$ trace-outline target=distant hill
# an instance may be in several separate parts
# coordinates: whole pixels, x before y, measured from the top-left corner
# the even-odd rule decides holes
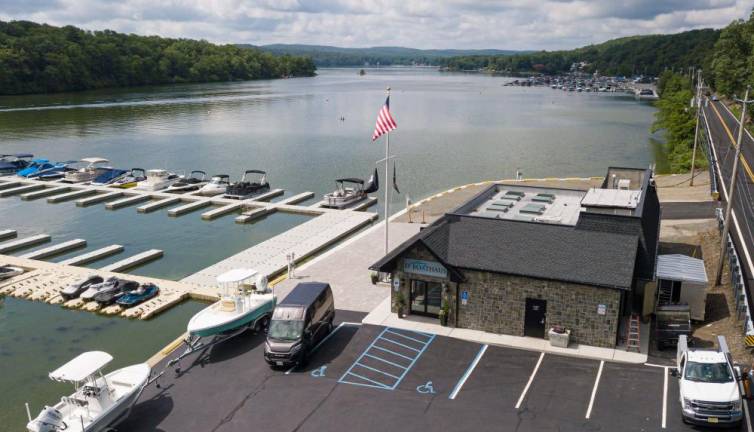
[[[395,65],[412,65],[416,64],[429,65],[437,65],[441,63],[440,59],[458,56],[480,55],[491,56],[502,56],[525,52],[521,51],[487,49],[473,50],[451,49],[431,49],[427,50],[399,47],[344,48],[332,46],[293,44],[276,44],[256,46],[241,43],[238,47],[249,48],[257,48],[278,55],[307,56],[312,58],[315,64],[320,67],[380,65],[384,66]]]
[[[484,70],[492,72],[513,74],[537,72],[552,74],[569,71],[573,63],[586,62],[585,71],[590,72],[596,71],[611,75],[631,75],[640,74],[657,76],[667,69],[680,70],[690,67],[701,67],[706,69],[710,63],[715,44],[720,36],[720,30],[702,29],[667,35],[647,35],[626,37],[612,40],[571,50],[530,52],[504,56],[492,55],[461,56],[443,59],[443,65],[452,70]]]

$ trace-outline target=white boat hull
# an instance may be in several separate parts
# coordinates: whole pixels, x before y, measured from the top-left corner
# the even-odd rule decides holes
[[[272,294],[253,294],[242,297],[242,305],[233,311],[225,311],[222,307],[222,300],[211,305],[194,315],[189,322],[187,328],[188,333],[192,336],[206,337],[216,335],[250,325],[260,318],[267,314],[271,314],[276,304],[276,297]]]

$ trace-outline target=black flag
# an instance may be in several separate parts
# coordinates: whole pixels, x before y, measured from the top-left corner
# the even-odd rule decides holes
[[[373,174],[368,181],[364,191],[367,193],[371,193],[376,192],[379,188],[379,179],[377,170],[376,167]]]
[[[396,192],[396,193],[400,194],[401,193],[399,189],[397,184],[396,171],[396,165],[394,162],[393,179],[393,186]]]

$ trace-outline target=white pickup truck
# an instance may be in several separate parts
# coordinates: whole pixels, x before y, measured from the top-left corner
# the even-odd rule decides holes
[[[683,422],[702,425],[739,426],[743,418],[741,388],[739,384],[741,373],[740,369],[733,365],[724,336],[718,336],[718,349],[689,349],[686,335],[681,335],[678,340],[677,363],[677,370],[673,371],[673,375],[679,378],[679,399],[682,409]]]

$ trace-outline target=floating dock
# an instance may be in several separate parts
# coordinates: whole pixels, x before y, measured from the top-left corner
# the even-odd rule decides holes
[[[6,254],[13,251],[26,248],[50,241],[51,239],[50,235],[44,234],[36,235],[0,244],[0,254]]]
[[[209,198],[204,200],[196,201],[168,210],[168,215],[172,217],[177,217],[194,211],[203,208],[207,207],[212,205],[212,202]]]
[[[121,253],[125,248],[121,245],[111,245],[96,250],[61,261],[59,264],[73,266],[81,266],[116,254]]]
[[[80,199],[75,202],[78,207],[84,207],[117,198],[123,195],[123,192],[117,191],[112,192],[108,192],[103,194],[98,194],[91,197],[87,198]]]
[[[181,201],[180,197],[174,196],[176,197],[169,197],[158,200],[141,206],[136,209],[140,213],[149,213],[168,206],[172,205]]]
[[[8,229],[6,230],[0,230],[0,241],[17,237],[17,231],[15,230]]]
[[[52,257],[58,255],[77,249],[85,247],[87,243],[85,239],[75,239],[30,252],[21,256],[22,258],[33,259],[40,259]]]
[[[147,201],[151,199],[148,195],[136,195],[128,197],[122,199],[107,203],[105,207],[110,210],[113,210],[129,206]]]
[[[27,184],[25,185],[19,186],[3,190],[0,191],[0,197],[4,197],[33,191],[45,188],[45,184]]]
[[[103,267],[99,270],[113,272],[121,272],[144,264],[162,257],[163,255],[163,251],[158,249],[152,249],[116,262]]]
[[[76,190],[47,198],[47,203],[57,203],[67,201],[73,199],[95,194],[98,192],[96,190],[88,189],[79,189],[81,190]]]
[[[61,194],[70,190],[70,187],[66,186],[59,186],[57,187],[47,188],[33,192],[26,193],[20,196],[22,200],[32,200],[53,195],[57,195]]]
[[[229,270],[236,268],[253,268],[270,279],[286,269],[288,263],[286,255],[295,254],[297,263],[304,260],[361,228],[377,218],[377,214],[348,211],[335,211],[326,213],[230,257],[183,279],[182,282],[206,286],[214,286],[217,276]]]

